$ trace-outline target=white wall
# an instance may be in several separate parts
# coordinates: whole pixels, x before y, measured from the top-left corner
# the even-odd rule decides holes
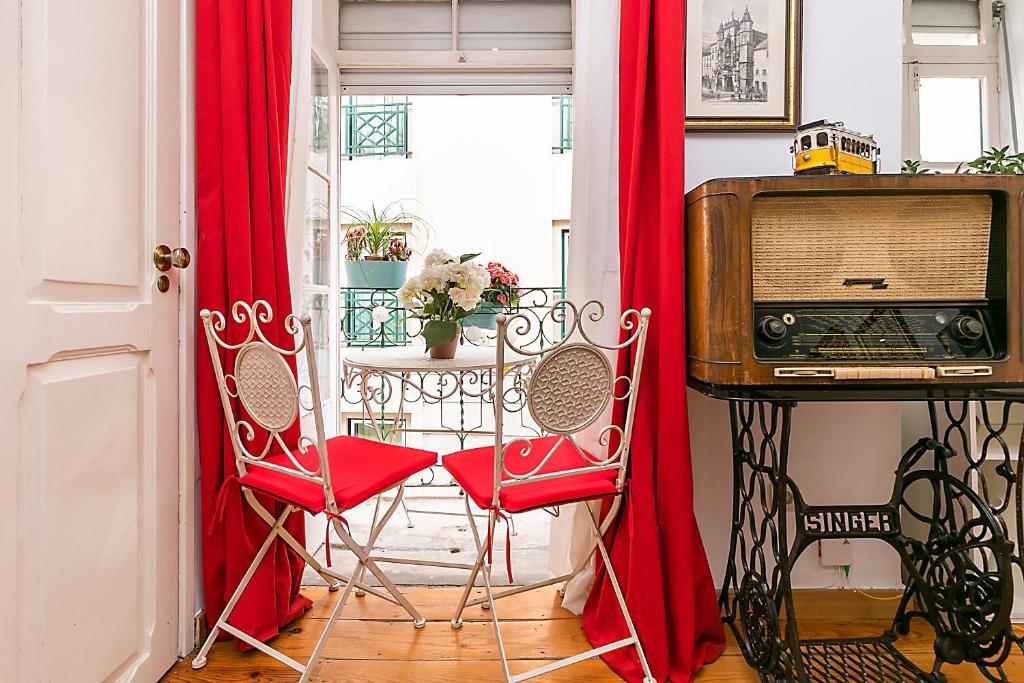
[[[883,151],[883,171],[893,173],[900,171],[901,121],[902,4],[893,0],[816,0],[804,3],[803,120],[841,120],[854,130],[874,134]],[[900,413],[898,404],[801,404],[794,413],[790,471],[809,504],[850,504],[883,502],[891,496],[892,474],[901,453]],[[689,392],[696,512],[713,571],[721,579],[728,549],[731,508],[731,450],[727,404]],[[716,177],[791,174],[790,134],[688,134],[686,140],[686,189]],[[880,541],[855,541],[851,581],[859,587],[888,587],[901,585],[898,556]],[[793,573],[796,587],[825,587],[834,585],[836,571],[819,567],[813,548],[806,552]],[[859,33],[857,54],[835,48],[836,26],[870,26],[872,30]]]

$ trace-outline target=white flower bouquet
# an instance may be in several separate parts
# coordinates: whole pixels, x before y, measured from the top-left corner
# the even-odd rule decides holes
[[[453,342],[457,335],[459,321],[468,316],[475,310],[490,282],[490,275],[485,267],[471,261],[479,254],[465,254],[456,258],[441,250],[435,250],[426,255],[423,271],[411,278],[398,290],[397,295],[402,305],[416,316],[427,321],[423,328],[423,336],[428,349]]]

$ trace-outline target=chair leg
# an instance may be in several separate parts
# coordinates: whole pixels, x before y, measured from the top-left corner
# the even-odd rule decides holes
[[[356,578],[358,571],[354,571],[351,577],[346,583],[345,590],[332,611],[328,621],[323,630],[303,672],[299,683],[307,683],[318,660],[322,649],[337,618],[340,614],[349,597],[352,593],[357,583]]]
[[[377,524],[383,493],[377,495],[375,503],[374,511],[370,527],[370,535],[371,539],[368,545],[370,549],[377,536],[373,533],[377,528]],[[363,566],[359,565],[355,574],[357,581],[362,581],[365,574],[365,570]],[[358,597],[362,597],[367,593],[357,586],[354,594]],[[328,533],[327,543],[331,542]]]
[[[469,527],[472,533],[478,553],[478,557],[474,564],[452,619],[450,623],[452,628],[456,629],[461,628],[462,624],[461,616],[485,558],[486,550],[481,543],[476,524],[468,496],[464,496],[466,512]]]
[[[591,508],[590,515],[596,535],[596,546],[601,555],[611,584],[635,648],[645,676],[645,682],[657,683],[652,674],[642,646],[630,615],[608,552],[603,539],[602,526],[606,530],[608,524],[600,524],[598,517],[598,513]]]
[[[483,565],[483,573],[484,586],[488,601],[486,604],[490,604],[490,613],[500,657],[502,664],[503,672],[506,683],[510,683],[512,679],[509,669],[506,652],[504,646],[497,613],[497,609],[494,605],[494,599],[490,579],[490,565],[485,559]],[[497,517],[493,510],[489,513],[488,528],[489,538],[493,538],[494,529],[496,525]],[[486,555],[486,548],[481,548],[484,552],[484,558]]]
[[[331,592],[339,590],[345,580],[339,579],[325,572],[323,566],[307,551],[305,547],[296,540],[286,528],[281,527],[279,534],[286,543],[326,581]],[[269,525],[273,526],[274,518],[258,500],[249,489],[243,489],[243,497],[261,518]]]
[[[200,650],[192,662],[192,669],[199,669],[206,665],[208,652],[214,643],[219,632],[222,629],[244,591],[273,542],[277,538],[284,523],[295,509],[291,506],[287,506],[276,520],[270,532],[242,578]]]
[[[372,573],[382,585],[387,592],[391,594],[413,619],[415,628],[424,628],[426,621],[419,612],[408,600],[396,586],[369,556],[369,552],[364,547],[357,543],[341,524],[340,520],[334,519],[333,521],[335,531],[343,542],[356,556],[360,564]]]
[[[403,498],[402,506],[407,522],[406,527],[410,529],[414,528],[415,525],[411,517],[410,511]]]

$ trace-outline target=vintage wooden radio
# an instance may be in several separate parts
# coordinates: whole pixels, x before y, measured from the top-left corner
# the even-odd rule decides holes
[[[877,389],[1024,386],[1024,339],[1021,332],[1021,218],[1024,177],[990,175],[854,175],[753,178],[712,180],[689,192],[686,198],[688,367],[691,385],[720,396],[751,388]]]

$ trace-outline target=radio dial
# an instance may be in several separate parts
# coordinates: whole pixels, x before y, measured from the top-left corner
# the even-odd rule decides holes
[[[962,315],[956,317],[952,322],[953,333],[959,340],[967,342],[976,342],[983,338],[984,331],[984,327],[979,320],[970,316]]]
[[[758,335],[765,341],[769,343],[777,343],[785,339],[787,332],[787,327],[784,321],[778,317],[769,315],[762,317],[758,324]]]

